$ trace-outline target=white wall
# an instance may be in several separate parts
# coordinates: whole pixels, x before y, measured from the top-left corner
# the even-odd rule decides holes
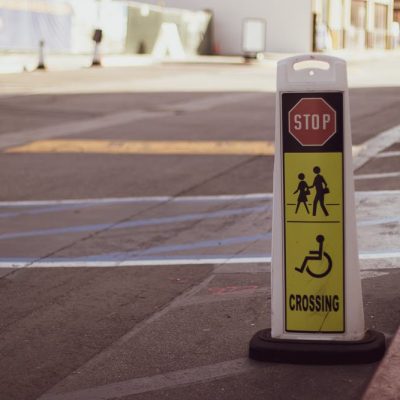
[[[101,47],[103,53],[116,53],[123,52],[125,47],[126,29],[127,20],[126,11],[126,5],[122,3],[120,4],[111,0],[103,0],[99,1],[95,0],[62,0],[68,2],[71,6],[73,11],[72,28],[72,52],[81,53],[91,53],[93,50],[93,44],[92,37],[94,29],[101,28],[104,33],[104,37]]]
[[[312,21],[311,0],[238,0],[234,2],[230,0],[164,0],[165,7],[175,7],[195,10],[208,9],[214,11],[214,33],[215,41],[223,54],[241,54],[241,44],[242,22],[244,18],[264,18],[267,22],[267,52],[310,52],[312,45]],[[145,3],[160,4],[159,0],[140,0]]]

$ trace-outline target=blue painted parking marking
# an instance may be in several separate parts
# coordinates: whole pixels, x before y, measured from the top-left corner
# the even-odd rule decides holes
[[[118,223],[108,223],[88,225],[76,226],[59,228],[41,229],[22,232],[6,233],[0,235],[0,240],[30,237],[60,235],[74,233],[88,232],[119,229],[128,229],[154,225],[168,224],[185,222],[198,220],[202,220],[235,216],[246,214],[264,212],[272,208],[269,206],[261,206],[255,207],[225,210],[205,213],[198,213],[168,217],[154,218]]]
[[[130,198],[124,198],[6,202],[0,202],[0,218],[9,219],[10,225],[20,228],[24,226],[24,217],[29,217],[29,226],[39,228],[25,231],[6,232],[0,235],[6,254],[9,245],[7,241],[15,241],[16,248],[27,249],[14,256],[0,258],[0,268],[43,267],[121,267],[208,264],[268,264],[272,260],[269,253],[271,233],[262,230],[266,221],[270,226],[270,217],[266,212],[271,211],[272,194],[251,194],[249,195],[232,195],[171,198],[167,196]],[[378,259],[387,260],[376,268],[397,268],[396,260],[400,257],[400,250],[396,244],[394,237],[399,228],[400,217],[393,210],[400,195],[400,191],[361,192],[356,195],[361,200],[358,227],[374,227],[370,230],[360,230],[361,244],[360,259],[365,261]],[[117,210],[123,210],[131,215],[135,214],[135,205],[141,205],[136,211],[137,216],[144,212],[148,213],[155,209],[159,217],[79,225],[73,226],[61,226],[44,229],[40,227],[45,220],[47,224],[57,223],[60,219],[51,217],[46,220],[41,217],[48,213],[60,213],[83,209],[88,210],[78,216],[80,220],[107,219]],[[121,252],[115,242],[115,234],[108,245],[108,237],[103,235],[101,239],[104,246],[91,246],[90,241],[96,234],[117,229],[128,229],[120,235],[122,241],[127,238],[125,246],[137,242],[128,239],[132,236],[131,229],[149,226],[154,228],[141,231],[141,249],[127,249],[121,244]],[[65,239],[69,249],[72,245],[72,252],[63,252],[65,245],[55,248],[46,255],[34,257],[29,254],[29,241],[20,239],[36,238],[51,246],[51,235]],[[213,221],[209,232],[204,232],[204,228],[198,229],[198,221]],[[390,235],[380,244],[373,239],[377,232]],[[85,242],[67,235],[88,232]],[[385,199],[386,203],[377,213],[376,202],[378,197]],[[177,229],[179,239],[174,241],[171,229]],[[182,209],[190,212],[179,214]],[[246,231],[245,235],[235,234]],[[186,223],[178,227],[172,225]],[[205,254],[197,250],[206,250]],[[163,239],[156,239],[160,234]],[[204,240],[205,233],[209,237]],[[106,250],[117,249],[111,252]],[[372,269],[369,263],[367,268]]]

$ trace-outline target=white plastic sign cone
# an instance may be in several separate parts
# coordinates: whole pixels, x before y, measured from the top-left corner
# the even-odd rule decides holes
[[[306,55],[285,59],[278,63],[277,80],[273,223],[272,248],[272,308],[271,329],[258,332],[250,343],[250,358],[268,361],[327,364],[371,362],[381,359],[385,350],[385,338],[380,332],[365,331],[358,254],[355,211],[351,134],[346,62],[338,58],[319,55]]]

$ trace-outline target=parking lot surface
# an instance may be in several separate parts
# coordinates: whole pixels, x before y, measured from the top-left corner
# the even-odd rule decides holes
[[[3,400],[170,399],[361,399],[378,365],[306,366],[251,362],[247,357],[249,340],[256,331],[270,326],[270,275],[272,212],[272,173],[274,156],[275,64],[255,65],[189,65],[175,64],[7,75],[1,75],[0,190],[0,393]],[[366,326],[384,332],[389,344],[399,325],[400,193],[400,81],[397,55],[386,58],[349,63],[349,75],[359,252]]]

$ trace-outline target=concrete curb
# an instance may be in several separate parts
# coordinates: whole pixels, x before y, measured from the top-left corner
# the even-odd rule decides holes
[[[400,400],[400,382],[399,378],[400,370],[400,328],[399,328],[383,360],[379,366],[368,387],[362,399],[363,400],[374,400],[378,399],[383,400]]]

